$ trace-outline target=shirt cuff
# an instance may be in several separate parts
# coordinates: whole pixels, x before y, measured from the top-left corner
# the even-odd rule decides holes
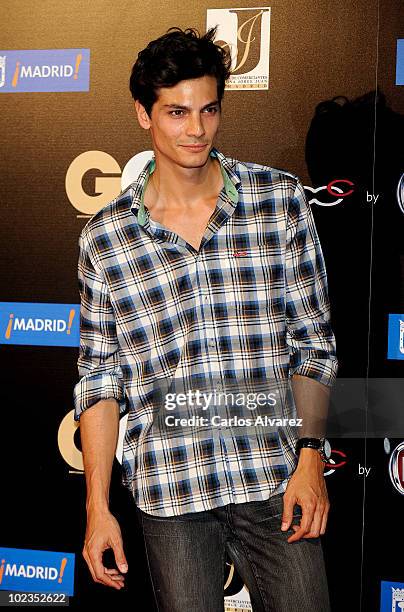
[[[311,378],[327,386],[332,386],[336,378],[338,369],[338,362],[336,358],[330,358],[324,359],[313,357],[308,357],[299,364],[294,367],[290,367],[289,372],[290,377],[295,374]]]
[[[88,408],[99,401],[105,399],[114,399],[118,402],[120,415],[124,413],[126,409],[126,397],[124,384],[122,379],[115,374],[101,373],[99,374],[91,374],[83,376],[74,388],[73,396],[74,402],[74,420],[79,421],[82,413]]]

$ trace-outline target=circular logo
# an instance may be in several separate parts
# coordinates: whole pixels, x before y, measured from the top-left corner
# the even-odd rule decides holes
[[[404,442],[401,442],[393,451],[390,457],[389,464],[389,473],[391,481],[398,492],[404,495]]]
[[[397,201],[402,212],[404,213],[404,175],[403,173],[398,183],[397,190]]]

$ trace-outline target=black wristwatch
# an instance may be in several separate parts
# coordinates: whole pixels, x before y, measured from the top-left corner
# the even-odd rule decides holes
[[[298,456],[301,448],[312,448],[318,451],[323,462],[327,463],[331,456],[331,447],[329,441],[325,438],[299,438],[296,444],[296,452]]]

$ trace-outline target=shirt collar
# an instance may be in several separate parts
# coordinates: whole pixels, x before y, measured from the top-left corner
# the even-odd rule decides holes
[[[139,174],[137,179],[131,185],[133,189],[132,202],[131,209],[137,209],[137,216],[139,225],[144,225],[147,220],[147,212],[144,205],[144,195],[149,178],[155,169],[155,157],[148,161],[142,170]],[[237,174],[233,170],[231,162],[219,151],[213,147],[210,152],[210,156],[218,159],[223,179],[225,192],[227,196],[233,204],[237,204],[239,198],[237,189],[241,181]]]

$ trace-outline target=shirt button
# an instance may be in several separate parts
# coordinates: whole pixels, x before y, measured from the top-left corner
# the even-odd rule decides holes
[[[209,301],[209,296],[205,295],[207,296],[204,296],[204,299],[206,302]]]
[[[215,345],[215,341],[214,339],[210,339],[208,343],[209,345],[209,347],[214,347]]]

